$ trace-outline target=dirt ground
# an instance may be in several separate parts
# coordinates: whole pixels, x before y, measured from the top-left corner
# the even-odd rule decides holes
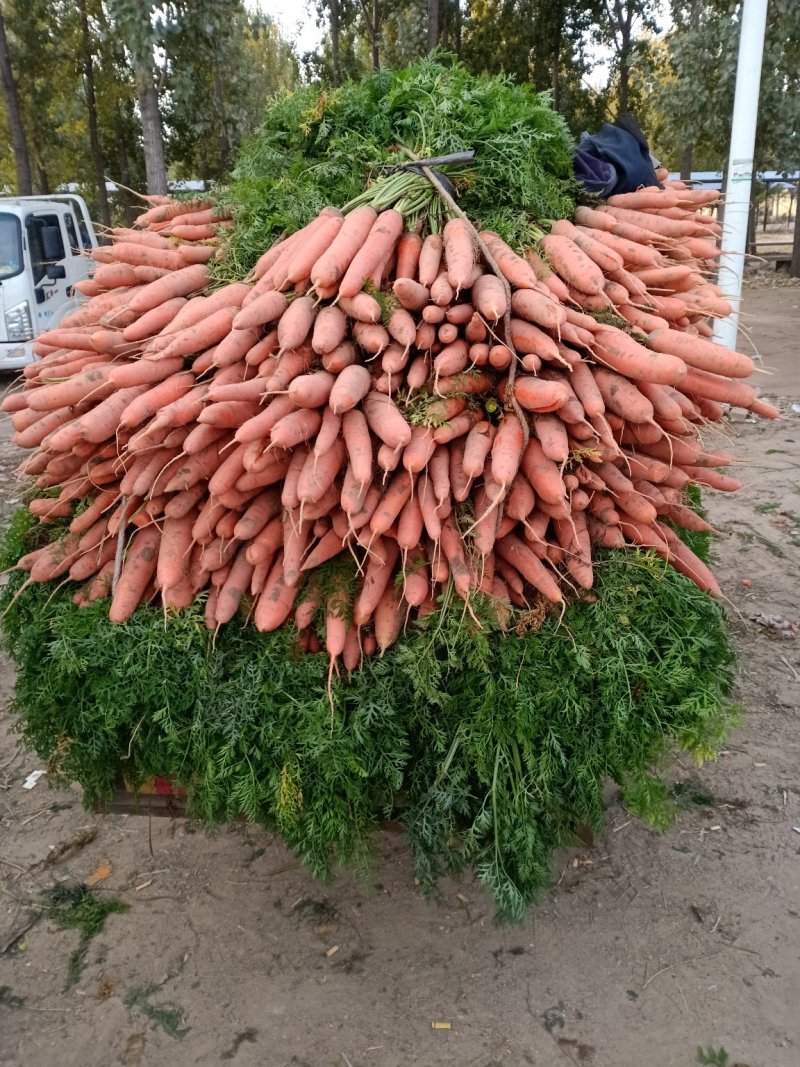
[[[699,1062],[757,1067],[796,1067],[800,1062],[800,781],[800,642],[763,623],[771,616],[800,619],[800,406],[800,357],[800,286],[748,290],[744,320],[771,375],[760,376],[765,393],[779,397],[785,417],[767,426],[738,414],[725,430],[741,460],[742,493],[707,495],[711,518],[719,528],[717,573],[731,602],[731,627],[741,656],[737,696],[749,714],[716,763],[697,769],[685,760],[675,766],[682,807],[676,826],[660,836],[646,829],[611,798],[607,831],[594,848],[566,851],[556,858],[552,885],[523,928],[497,928],[487,896],[469,879],[443,884],[439,903],[420,898],[402,835],[386,832],[371,892],[345,873],[327,887],[313,882],[283,847],[258,828],[239,826],[209,836],[187,821],[86,814],[77,788],[54,792],[43,778],[28,792],[22,782],[40,766],[35,756],[21,750],[0,711],[0,1066],[5,1067],[141,1067],[234,1064],[238,1067],[519,1067],[688,1067]],[[80,938],[27,906],[51,886],[85,881],[105,859],[113,870],[95,892],[128,903],[89,945],[79,982],[65,992],[68,964]],[[15,488],[8,473],[17,461],[8,445],[0,447],[3,513],[11,509]],[[6,664],[0,678],[5,701],[14,677]]]

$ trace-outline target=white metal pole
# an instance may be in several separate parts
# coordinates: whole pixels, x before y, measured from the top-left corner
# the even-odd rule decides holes
[[[753,172],[753,160],[766,19],[768,0],[744,0],[743,4],[728,167],[725,189],[724,229],[722,243],[725,252],[720,259],[719,285],[733,306],[733,315],[715,323],[713,340],[730,348],[736,347]]]

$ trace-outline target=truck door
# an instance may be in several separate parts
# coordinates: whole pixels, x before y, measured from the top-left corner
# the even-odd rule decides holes
[[[66,261],[67,253],[59,216],[57,213],[35,213],[27,216],[25,225],[34,289],[35,302],[34,306],[35,330],[37,335],[56,323],[60,317],[71,290]]]
[[[69,290],[68,295],[73,295],[72,288],[77,281],[86,278],[95,265],[93,261],[83,250],[83,242],[78,234],[77,222],[71,209],[67,209],[62,217],[66,233],[67,256],[64,261],[66,269]]]

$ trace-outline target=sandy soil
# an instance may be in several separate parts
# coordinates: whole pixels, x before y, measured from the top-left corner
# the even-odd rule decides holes
[[[469,880],[444,884],[438,904],[419,898],[402,835],[386,832],[371,892],[344,874],[328,887],[313,883],[285,849],[257,828],[239,826],[208,836],[186,821],[86,814],[78,790],[52,791],[44,778],[29,792],[21,784],[39,763],[21,750],[0,714],[0,1066],[9,1067],[108,1067],[236,1063],[237,1067],[446,1067],[567,1067],[684,1067],[698,1062],[698,1046],[728,1051],[728,1067],[795,1067],[800,1061],[800,1014],[797,1009],[800,944],[800,785],[800,643],[751,620],[757,613],[797,619],[800,584],[800,412],[790,406],[800,399],[800,287],[750,290],[745,301],[746,321],[771,377],[762,381],[787,414],[778,424],[763,425],[738,417],[725,430],[740,457],[745,489],[734,497],[709,494],[710,515],[719,528],[717,573],[731,602],[731,625],[741,656],[737,694],[749,713],[716,764],[697,769],[684,761],[674,767],[684,800],[676,826],[661,836],[649,831],[610,798],[607,832],[593,849],[566,851],[555,860],[554,882],[524,928],[496,928],[488,898]],[[26,905],[51,885],[84,881],[106,858],[114,869],[97,892],[128,902],[130,911],[110,916],[102,933],[90,944],[80,982],[64,993],[68,961],[80,935],[40,918]],[[2,509],[8,511],[15,490],[6,473],[17,460],[1,447]],[[3,699],[14,681],[7,666],[0,675]],[[83,840],[45,867],[54,849]]]

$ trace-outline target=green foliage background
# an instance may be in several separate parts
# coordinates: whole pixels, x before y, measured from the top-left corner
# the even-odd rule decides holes
[[[649,553],[607,553],[598,560],[597,602],[574,602],[563,619],[550,615],[537,632],[501,635],[487,605],[475,604],[483,627],[479,631],[456,599],[415,627],[383,659],[370,660],[349,681],[335,680],[333,714],[326,695],[326,657],[299,654],[291,627],[267,635],[233,621],[213,641],[203,625],[201,604],[166,619],[160,609],[140,608],[128,623],[116,627],[107,621],[108,602],[77,609],[69,586],[23,585],[24,575],[14,571],[0,597],[4,643],[19,669],[14,708],[22,738],[50,765],[52,775],[83,784],[87,803],[110,795],[119,766],[134,783],[154,774],[174,775],[189,788],[190,811],[208,822],[226,822],[240,815],[278,831],[317,876],[328,876],[336,862],[368,867],[376,828],[390,815],[404,822],[422,886],[432,891],[441,872],[471,865],[496,902],[498,918],[519,921],[549,877],[552,851],[571,840],[578,824],[600,828],[604,815],[602,791],[609,778],[620,784],[627,806],[661,827],[671,820],[667,791],[656,773],[678,746],[701,760],[713,755],[737,712],[728,702],[732,659],[720,606]],[[22,510],[6,535],[0,566],[10,566],[44,534]]]

